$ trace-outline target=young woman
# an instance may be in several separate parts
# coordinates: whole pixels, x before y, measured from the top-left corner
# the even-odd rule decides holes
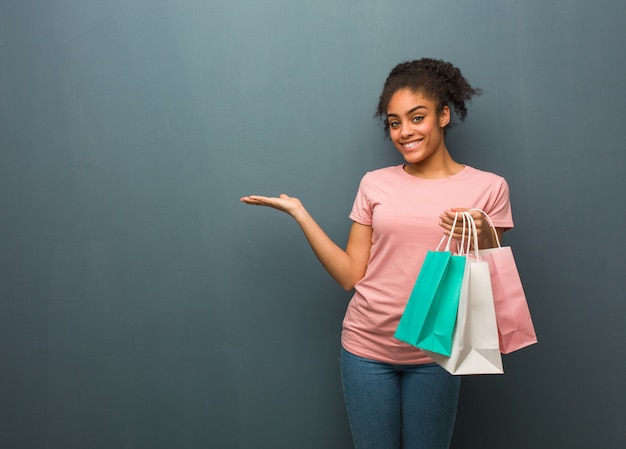
[[[507,183],[502,177],[455,162],[446,148],[445,137],[455,115],[462,122],[467,114],[466,104],[481,91],[470,86],[457,68],[447,62],[425,58],[399,64],[389,74],[379,99],[377,116],[383,120],[390,139],[405,160],[404,164],[371,171],[362,178],[350,216],[353,222],[345,250],[335,244],[316,223],[299,200],[284,194],[278,197],[250,196],[240,199],[244,203],[271,207],[290,214],[299,225],[319,260],[335,280],[346,290],[356,290],[345,313],[342,334],[341,367],[345,401],[355,446],[359,449],[441,449],[449,447],[455,420],[461,378],[450,375],[421,351],[394,338],[394,333],[427,251],[435,249],[443,234],[461,239],[461,226],[452,227],[455,211],[473,208],[482,209],[490,215],[499,233],[513,226]],[[476,221],[480,248],[494,247],[493,233],[480,213],[472,213]]]

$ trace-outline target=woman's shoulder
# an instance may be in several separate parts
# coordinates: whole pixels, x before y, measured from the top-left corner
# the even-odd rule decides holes
[[[476,179],[480,179],[488,182],[507,183],[504,177],[500,175],[493,172],[488,171],[475,168],[471,166],[465,165],[465,169],[463,171],[464,176],[470,178]]]
[[[392,166],[389,166],[371,170],[365,173],[362,179],[381,179],[395,177],[400,176],[403,172],[402,165],[396,165]]]

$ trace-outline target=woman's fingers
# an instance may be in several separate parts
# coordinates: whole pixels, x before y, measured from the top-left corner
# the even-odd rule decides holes
[[[467,208],[451,208],[453,209],[445,210],[440,216],[440,225],[448,235],[451,232],[454,238],[461,238],[465,228],[465,235],[468,236],[470,227],[466,221],[465,225],[463,219],[461,212],[469,212],[475,223],[478,236],[484,233],[486,224],[488,226],[481,213],[477,211],[471,211]]]
[[[280,197],[269,197],[257,195],[253,195],[242,197],[240,201],[250,205],[267,206],[292,215],[299,209],[303,207],[299,199],[291,197],[285,194],[280,194]]]

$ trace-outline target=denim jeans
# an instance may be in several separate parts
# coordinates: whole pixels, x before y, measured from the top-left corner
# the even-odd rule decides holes
[[[341,371],[345,402],[355,447],[357,449],[448,449],[451,441],[456,415],[460,386],[460,377],[451,375],[437,364],[407,365],[397,365],[380,362],[356,356],[342,349],[341,354]]]

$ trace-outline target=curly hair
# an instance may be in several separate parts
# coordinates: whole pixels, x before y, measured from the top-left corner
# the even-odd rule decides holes
[[[385,118],[388,106],[392,97],[398,90],[405,89],[420,93],[426,97],[436,102],[437,106],[437,112],[441,113],[444,106],[448,106],[456,115],[460,121],[464,120],[467,114],[467,104],[473,96],[478,96],[483,92],[479,89],[472,87],[463,76],[458,68],[446,61],[427,58],[400,63],[392,69],[387,78],[380,96],[375,117],[384,120],[385,131],[388,131],[389,125]],[[451,122],[446,128],[450,128],[455,124]]]

